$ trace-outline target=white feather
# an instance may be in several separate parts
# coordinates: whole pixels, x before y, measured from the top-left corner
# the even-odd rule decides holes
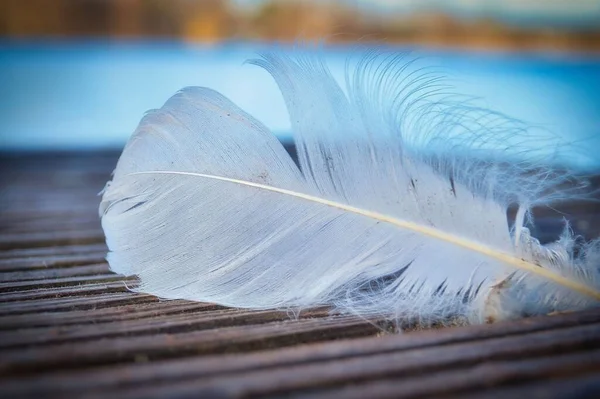
[[[577,248],[568,228],[558,242],[543,247],[525,228],[529,206],[578,195],[580,183],[558,191],[558,185],[573,178],[569,172],[541,164],[525,153],[506,163],[507,151],[498,151],[498,146],[510,142],[511,155],[520,152],[531,137],[517,121],[471,106],[461,98],[446,96],[436,77],[425,71],[413,72],[394,54],[369,55],[347,74],[346,94],[318,58],[299,55],[296,59],[271,53],[252,61],[271,73],[281,89],[289,111],[301,170],[297,167],[277,139],[263,125],[216,92],[205,88],[186,88],[171,98],[163,107],[146,115],[124,150],[112,178],[103,194],[100,212],[109,250],[108,259],[113,272],[140,276],[139,290],[167,298],[179,298],[253,309],[330,306],[342,311],[429,323],[459,318],[481,321],[597,306],[600,300],[600,242]],[[509,204],[521,205],[512,235],[506,217]],[[546,145],[559,147],[561,143],[546,140]]]

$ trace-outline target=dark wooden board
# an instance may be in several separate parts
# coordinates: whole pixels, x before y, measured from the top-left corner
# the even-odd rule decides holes
[[[302,397],[307,398],[378,398],[415,397],[504,398],[524,397],[547,398],[600,398],[600,310],[535,318],[506,323],[390,334],[379,321],[332,315],[322,308],[295,315],[283,312],[230,309],[210,304],[163,300],[129,290],[137,285],[135,279],[112,274],[104,259],[106,250],[97,214],[100,192],[116,162],[117,153],[91,153],[83,154],[42,154],[6,155],[0,157],[0,398],[36,397],[163,398],[181,397],[204,398]],[[576,231],[589,237],[600,236],[600,209],[596,203],[570,203],[557,210],[536,210],[547,241],[557,232],[562,212],[573,217]]]

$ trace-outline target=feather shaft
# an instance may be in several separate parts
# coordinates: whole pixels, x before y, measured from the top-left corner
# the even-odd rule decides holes
[[[238,184],[287,195],[321,204],[370,218],[403,228],[440,240],[459,246],[498,260],[510,265],[515,268],[535,274],[594,299],[600,301],[600,292],[576,281],[571,280],[540,266],[516,257],[455,235],[449,234],[437,229],[392,217],[387,215],[307,194],[253,182],[201,173],[177,171],[158,171],[144,171],[132,173],[128,175],[150,175],[155,174],[193,176]]]

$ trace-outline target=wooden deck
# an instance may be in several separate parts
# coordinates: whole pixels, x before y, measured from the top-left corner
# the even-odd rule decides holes
[[[385,334],[373,324],[350,316],[328,316],[323,309],[301,314],[298,318],[276,311],[249,311],[224,308],[210,304],[160,300],[149,295],[130,293],[126,287],[136,281],[110,273],[104,258],[106,250],[97,214],[98,192],[102,188],[116,162],[116,154],[5,156],[0,159],[0,397],[175,398],[243,398],[266,397],[342,398],[454,397],[461,398],[600,398],[600,310],[472,327],[409,332],[401,335]],[[594,237],[600,228],[596,204],[580,212],[575,228]],[[554,223],[544,219],[549,232]]]

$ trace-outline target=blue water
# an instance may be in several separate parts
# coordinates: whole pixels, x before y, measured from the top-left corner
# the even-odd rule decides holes
[[[176,43],[119,43],[97,42],[63,43],[18,43],[2,42],[0,46],[0,149],[69,149],[119,147],[124,144],[145,111],[159,107],[178,89],[189,85],[207,86],[220,91],[264,123],[280,136],[289,135],[290,125],[283,100],[275,84],[267,73],[258,67],[243,64],[244,60],[255,56],[259,48],[246,45],[229,45],[214,47]],[[564,156],[561,162],[588,168],[600,168],[600,56],[547,54],[531,55],[458,51],[416,50],[415,54],[424,57],[428,65],[436,65],[452,78],[457,93],[480,97],[483,105],[544,128],[573,141],[585,140],[585,152],[576,157]],[[334,76],[342,78],[345,58],[352,52],[348,47],[325,50]]]

